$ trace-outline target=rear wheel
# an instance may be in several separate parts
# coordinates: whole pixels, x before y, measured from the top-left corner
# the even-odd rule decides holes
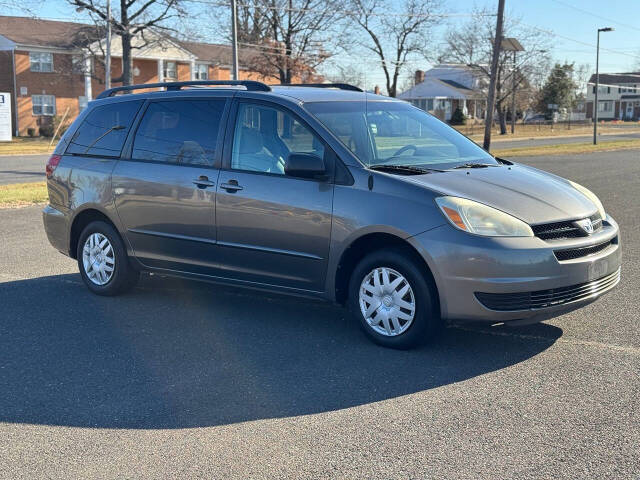
[[[426,342],[433,338],[441,323],[439,315],[435,308],[435,290],[412,258],[400,249],[390,249],[373,252],[361,260],[355,268],[350,281],[349,294],[349,308],[358,319],[364,331],[374,342],[387,347],[402,349],[410,348]]]
[[[85,284],[95,294],[109,296],[116,295],[132,288],[136,284],[140,273],[131,267],[122,239],[116,230],[106,222],[100,221],[94,221],[85,227],[80,236],[77,249],[77,259],[80,273]]]

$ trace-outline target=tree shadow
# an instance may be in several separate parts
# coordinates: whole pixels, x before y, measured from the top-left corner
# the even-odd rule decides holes
[[[136,291],[114,299],[91,295],[82,284],[79,275],[59,275],[0,284],[0,422],[107,428],[183,428],[220,425],[246,421],[318,413],[370,403],[457,382],[519,363],[549,348],[563,331],[546,323],[527,328],[536,338],[486,334],[486,327],[448,328],[433,345],[411,351],[394,351],[371,345],[342,308],[314,301],[258,293],[193,282],[143,277]]]

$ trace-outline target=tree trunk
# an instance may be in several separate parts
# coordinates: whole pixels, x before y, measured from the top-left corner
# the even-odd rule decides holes
[[[133,84],[133,62],[131,48],[131,34],[129,29],[128,8],[127,0],[121,0],[121,22],[125,30],[120,33],[122,45],[122,84],[125,86]]]
[[[500,134],[502,135],[506,135],[507,131],[506,118],[506,111],[504,107],[502,106],[502,102],[497,102],[496,105],[496,109],[497,111],[500,128]]]
[[[133,85],[133,61],[131,53],[131,38],[129,33],[122,34],[122,53],[123,73],[122,77],[123,85]]]

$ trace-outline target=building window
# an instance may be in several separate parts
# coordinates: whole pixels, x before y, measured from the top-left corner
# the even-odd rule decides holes
[[[432,99],[427,99],[427,103],[426,110],[428,111],[432,111],[434,108],[434,100]]]
[[[208,80],[208,65],[204,64],[196,64],[195,67],[195,79],[198,80]]]
[[[55,104],[55,96],[51,95],[32,95],[32,107],[33,115],[44,115],[51,116],[55,115],[56,111]]]
[[[164,79],[171,79],[175,80],[177,77],[177,71],[176,62],[172,61],[166,61],[165,63],[164,61],[163,75]]]
[[[33,72],[53,72],[53,57],[52,53],[29,52],[30,62],[30,70]]]
[[[613,101],[602,101],[598,102],[598,112],[612,112],[613,110]]]

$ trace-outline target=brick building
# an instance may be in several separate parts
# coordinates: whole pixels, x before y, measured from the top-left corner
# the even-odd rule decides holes
[[[54,116],[60,118],[66,113],[68,119],[72,120],[90,100],[104,90],[104,69],[102,60],[89,52],[99,52],[102,40],[98,38],[95,26],[77,23],[43,20],[21,17],[0,16],[0,91],[12,93],[13,108],[12,131],[17,135],[27,135],[32,128],[37,136],[40,128],[52,125]],[[148,83],[175,80],[207,79],[218,80],[231,79],[231,48],[224,45],[180,41],[152,34],[145,34],[146,40],[134,39],[133,61],[134,83]],[[120,38],[114,35],[112,42],[112,78],[119,78],[122,70]],[[269,77],[241,68],[240,79],[260,80],[269,83],[279,83],[278,77]],[[240,50],[240,65],[245,64],[256,51]]]

